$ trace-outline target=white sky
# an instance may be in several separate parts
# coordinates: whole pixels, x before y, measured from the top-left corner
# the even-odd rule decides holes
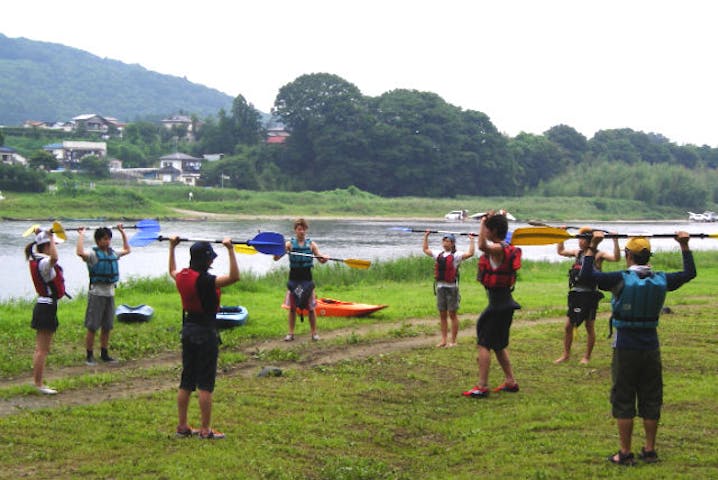
[[[453,105],[486,113],[499,130],[513,136],[522,131],[539,134],[557,124],[568,124],[590,138],[598,129],[625,128],[663,134],[675,143],[718,146],[718,63],[715,58],[718,33],[715,23],[718,3],[712,0],[452,0],[437,1],[417,0],[124,0],[119,2],[37,0],[4,2],[1,10],[0,34],[66,45],[162,73],[183,77],[234,96],[241,94],[260,111],[269,112],[280,88],[303,74],[322,72],[335,74],[357,86],[365,95],[376,96],[399,87],[434,92]]]

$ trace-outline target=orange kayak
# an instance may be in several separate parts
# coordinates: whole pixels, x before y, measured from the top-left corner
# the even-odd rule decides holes
[[[349,302],[342,301],[328,298],[317,298],[315,311],[317,316],[340,317],[358,317],[365,316],[382,309],[388,307],[388,305],[377,305]],[[309,311],[297,309],[297,313],[307,315]],[[281,308],[289,309],[289,305],[283,304]]]

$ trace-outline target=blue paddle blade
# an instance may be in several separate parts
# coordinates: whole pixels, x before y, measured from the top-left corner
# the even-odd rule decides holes
[[[138,232],[130,238],[128,243],[132,246],[137,247],[143,247],[148,245],[153,242],[158,240],[158,231],[148,230],[138,230]]]
[[[413,232],[413,229],[408,227],[388,227],[389,230],[393,230],[409,232]]]
[[[274,232],[261,232],[252,239],[246,242],[249,245],[253,247],[258,251],[265,254],[278,255],[283,255],[286,251],[284,238],[281,234]]]
[[[154,219],[143,219],[136,223],[135,227],[140,230],[151,231],[159,234],[160,229],[160,225],[158,221]]]
[[[508,231],[506,236],[505,241],[507,243],[511,243],[513,232],[514,231]]]

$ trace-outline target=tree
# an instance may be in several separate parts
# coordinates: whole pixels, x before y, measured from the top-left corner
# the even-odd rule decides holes
[[[571,127],[562,124],[552,127],[544,133],[544,136],[557,145],[561,150],[563,155],[567,157],[571,162],[575,164],[581,161],[588,150],[588,141],[586,137]]]
[[[232,118],[233,136],[236,144],[251,145],[257,145],[264,137],[261,121],[260,113],[256,110],[252,104],[248,103],[242,95],[238,95],[233,101],[232,110]]]
[[[86,155],[80,159],[80,166],[82,170],[92,177],[99,178],[107,178],[110,176],[109,169],[109,161],[105,158],[101,158],[94,155]]]
[[[29,167],[36,169],[40,169],[48,171],[58,168],[59,163],[55,156],[48,152],[44,150],[36,150],[29,158]]]
[[[531,188],[537,186],[539,182],[547,180],[561,172],[565,168],[566,164],[561,155],[558,146],[545,137],[521,132],[514,138],[509,141],[509,148],[521,169],[522,173],[521,184],[526,188]]]

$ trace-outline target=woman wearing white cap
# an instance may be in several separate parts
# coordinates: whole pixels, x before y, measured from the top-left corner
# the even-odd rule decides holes
[[[33,379],[38,392],[47,395],[53,395],[58,392],[43,383],[43,376],[45,363],[53,336],[59,325],[57,314],[57,301],[65,295],[64,281],[61,268],[58,264],[58,256],[53,233],[37,229],[35,241],[27,245],[25,249],[25,255],[29,262],[30,271],[34,286],[38,294],[38,298],[33,311],[31,327],[36,330],[36,346],[33,358]],[[36,252],[32,252],[35,245]]]

